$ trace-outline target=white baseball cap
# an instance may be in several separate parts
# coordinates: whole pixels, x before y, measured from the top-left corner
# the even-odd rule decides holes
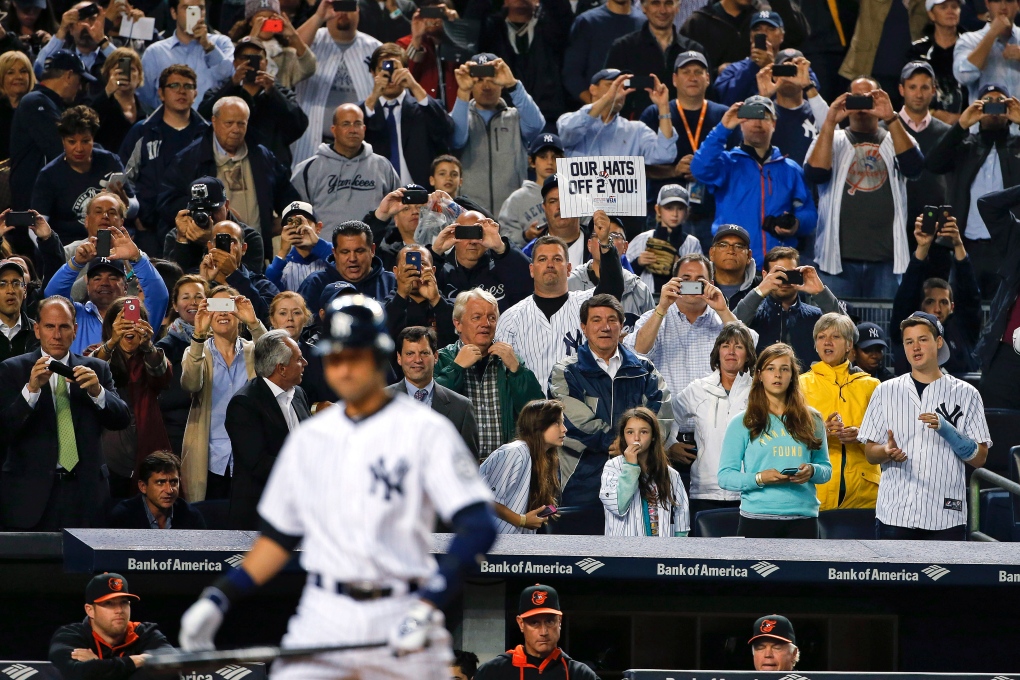
[[[926,0],[925,5],[926,11],[931,11],[934,6],[945,2],[948,0]],[[958,4],[962,5],[965,4],[965,0],[957,0]]]

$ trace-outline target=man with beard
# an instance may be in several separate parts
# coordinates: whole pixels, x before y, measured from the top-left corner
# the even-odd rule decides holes
[[[101,9],[93,0],[83,0],[62,14],[60,25],[55,35],[39,52],[35,61],[37,71],[44,66],[46,59],[61,49],[71,51],[81,59],[86,69],[96,79],[80,90],[75,103],[85,103],[103,91],[105,79],[101,78],[103,65],[107,57],[116,47],[105,34],[105,10]]]
[[[130,621],[131,599],[139,600],[138,596],[129,591],[127,580],[117,573],[104,573],[94,576],[86,588],[85,620],[81,623],[69,624],[58,629],[51,640],[48,658],[64,678],[89,677],[102,677],[111,680],[120,680],[130,677],[143,666],[153,650],[174,649],[154,623]]]

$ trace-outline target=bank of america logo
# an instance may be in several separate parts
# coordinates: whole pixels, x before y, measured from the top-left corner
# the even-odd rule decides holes
[[[241,564],[244,559],[244,554],[236,554],[224,560],[224,561],[232,567],[236,567]]]
[[[216,671],[217,674],[228,680],[237,680],[246,676],[252,673],[252,671],[244,666],[234,665],[228,665]]]
[[[938,580],[951,572],[947,569],[938,565],[931,565],[921,571],[934,581]]]
[[[593,558],[585,558],[575,563],[575,564],[588,574],[591,574],[605,565],[601,562]]]
[[[38,673],[36,669],[30,667],[22,664],[15,664],[3,669],[2,673],[8,676],[14,680],[22,680]]]
[[[787,674],[778,680],[811,680],[805,676],[802,676],[798,674]]]
[[[751,569],[764,578],[779,570],[779,567],[766,561],[762,561],[751,566]],[[793,677],[801,677],[799,676],[790,676]]]
[[[1013,680],[1013,678],[1006,676],[999,675],[992,678],[991,680]]]

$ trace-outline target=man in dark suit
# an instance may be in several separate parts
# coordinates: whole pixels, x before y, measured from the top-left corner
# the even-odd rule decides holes
[[[437,338],[434,329],[419,326],[413,326],[402,329],[397,337],[397,361],[404,374],[404,380],[389,386],[387,390],[392,397],[402,391],[444,416],[456,426],[468,447],[477,459],[479,450],[478,430],[474,407],[468,399],[436,383],[433,378],[437,349]]]
[[[233,480],[231,488],[228,522],[229,529],[259,529],[258,503],[278,454],[291,430],[311,416],[306,395],[300,386],[306,364],[299,347],[286,330],[269,331],[257,340],[254,349],[255,377],[234,394],[227,406],[225,426],[230,439],[234,458]]]
[[[389,159],[404,185],[411,183],[428,186],[432,160],[439,155],[449,153],[454,121],[440,102],[429,96],[408,70],[404,51],[395,44],[389,43],[376,48],[368,65],[375,79],[375,87],[362,104],[366,127],[365,141],[373,147],[373,151]]]
[[[121,501],[111,510],[108,522],[109,528],[140,529],[206,529],[207,525],[201,513],[180,497],[180,459],[169,451],[157,451],[147,456],[139,468],[137,483],[140,494]]]
[[[97,526],[102,523],[110,498],[107,468],[102,456],[100,440],[104,429],[123,430],[130,424],[130,410],[117,394],[107,362],[69,352],[77,329],[74,306],[65,297],[53,296],[40,302],[35,332],[41,347],[33,352],[10,358],[0,365],[0,427],[7,445],[7,455],[0,481],[0,509],[6,529],[29,531],[58,531],[63,528]],[[50,365],[62,363],[61,372],[69,370],[73,377],[66,377],[50,370]]]

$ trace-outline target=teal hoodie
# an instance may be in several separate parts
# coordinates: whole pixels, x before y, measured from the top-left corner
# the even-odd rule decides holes
[[[744,413],[740,412],[730,421],[723,440],[718,480],[723,489],[741,492],[740,512],[755,515],[772,515],[817,517],[819,506],[815,486],[827,482],[832,476],[823,423],[820,417],[815,413],[816,434],[822,441],[820,449],[808,449],[788,433],[782,420],[771,414],[768,429],[752,442],[743,421]],[[754,477],[758,472],[769,469],[780,470],[798,466],[804,463],[812,464],[815,471],[813,477],[804,484],[782,483],[758,487]]]

